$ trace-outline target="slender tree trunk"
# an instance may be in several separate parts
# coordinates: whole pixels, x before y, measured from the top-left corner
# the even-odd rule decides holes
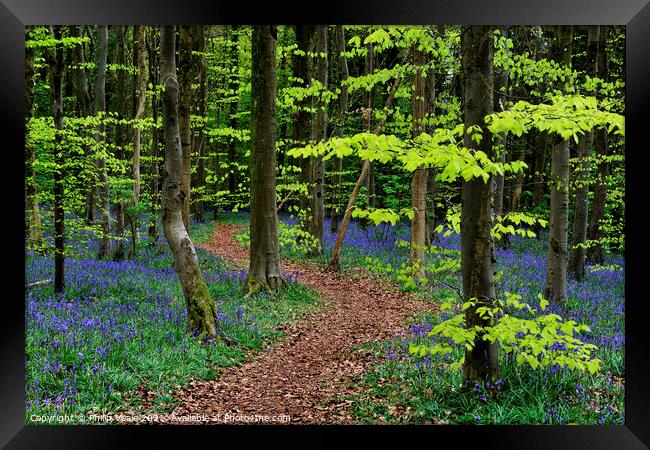
[[[276,185],[275,181],[276,159],[275,151],[276,129],[275,103],[276,93],[276,50],[277,30],[275,26],[254,26],[252,36],[252,133],[251,140],[253,144],[251,163],[251,221],[250,264],[246,287],[248,293],[264,288],[274,290],[278,289],[282,283],[282,277],[278,237],[278,222],[276,206]]]
[[[64,262],[65,262],[64,249],[65,244],[64,199],[64,160],[62,144],[63,138],[63,116],[62,83],[64,58],[62,46],[56,46],[47,53],[49,66],[52,101],[51,102],[55,128],[55,156],[54,161],[58,169],[54,173],[54,239],[55,249],[54,253],[55,265],[55,273],[54,288],[56,293],[62,293],[65,289]],[[54,26],[50,28],[54,39],[62,40],[62,26]]]
[[[303,54],[293,56],[293,64],[292,70],[295,77],[299,79],[298,85],[302,87],[307,87],[311,86],[313,67],[313,58],[309,54],[314,52],[315,36],[315,26],[307,26],[299,25],[294,27],[298,48]],[[306,145],[312,138],[312,134],[311,99],[306,96],[298,103],[298,110],[296,114],[293,129],[293,141],[297,146]],[[299,179],[301,183],[306,184],[311,190],[312,161],[308,158],[300,159],[298,163],[301,169]],[[302,211],[306,212],[308,216],[314,212],[308,211],[310,207],[309,195],[305,196],[301,195],[299,204]],[[307,230],[307,221],[303,224]]]
[[[308,223],[308,232],[317,239],[319,244],[317,248],[312,248],[311,255],[321,254],[324,241],[324,218],[325,214],[324,205],[324,188],[325,166],[322,156],[318,156],[314,160],[312,168],[312,181],[310,197],[311,201],[310,208],[312,212],[311,220]],[[327,87],[328,64],[327,53],[327,26],[316,26],[316,33],[317,72],[318,80],[323,86],[325,90]],[[317,104],[316,123],[314,135],[314,140],[317,142],[324,140],[326,133],[326,102],[320,98]]]
[[[206,85],[205,44],[205,26],[192,26],[194,56],[193,61],[194,70],[198,78],[199,89],[195,97],[196,101],[195,115],[201,118],[205,118],[206,114]],[[194,131],[192,147],[195,153],[197,162],[196,163],[197,170],[192,184],[195,188],[196,193],[193,203],[193,210],[197,221],[203,222],[204,218],[204,195],[205,159],[204,155],[205,139],[205,124],[201,120]]]
[[[425,276],[425,256],[426,222],[427,176],[427,171],[422,165],[414,171],[412,177],[411,194],[412,192],[411,205],[414,213],[411,225],[411,248],[409,264],[417,268],[414,274],[416,280]],[[413,65],[419,69],[415,76],[414,83],[414,90],[412,95],[413,139],[417,138],[424,130],[423,122],[425,114],[425,79],[422,67],[426,61],[426,54],[414,44],[413,49]]]
[[[372,116],[374,111],[375,95],[376,91],[373,86],[370,90],[363,90],[363,101],[364,103],[363,118],[364,129],[370,132],[372,125]],[[371,161],[370,164],[368,175],[364,181],[365,193],[367,196],[367,205],[372,208],[375,207],[374,186],[374,166]],[[367,44],[367,51],[365,59],[364,74],[369,75],[373,73],[375,69],[374,64],[375,61],[373,48],[373,44]]]
[[[83,116],[88,117],[93,115],[93,107],[91,98],[88,87],[88,78],[86,68],[81,68],[73,71],[73,81],[76,97]],[[95,205],[94,193],[95,189],[96,181],[94,178],[89,184],[86,194],[85,216],[87,225],[94,221]],[[76,64],[81,65],[86,64],[86,59],[84,55],[84,44],[74,46],[74,58]],[[82,31],[81,26],[70,26],[70,33],[72,37],[82,37]],[[86,156],[91,159],[91,149],[89,145],[86,148]]]
[[[506,103],[507,99],[505,95],[508,91],[509,85],[509,73],[506,69],[495,73],[494,79],[495,83],[493,101],[493,111],[502,111],[506,109]],[[503,213],[504,191],[505,185],[505,176],[498,173],[495,177],[494,202],[494,212],[495,216],[501,216]],[[498,156],[501,163],[505,163],[507,150],[507,136],[502,136],[495,139],[495,146],[502,145]],[[508,37],[508,26],[499,27],[502,36]]]
[[[230,48],[231,54],[230,58],[231,62],[231,74],[229,78],[229,89],[233,92],[234,100],[229,103],[229,113],[228,126],[233,129],[237,129],[237,120],[238,98],[236,94],[239,83],[237,76],[238,72],[239,40],[238,26],[234,25],[232,31],[232,45]],[[228,180],[229,194],[234,195],[237,190],[237,174],[236,165],[237,161],[236,146],[236,139],[232,137],[229,143],[228,150],[230,169]]]
[[[569,180],[569,162],[570,142],[566,140],[558,140],[553,149],[552,162],[552,174],[551,197],[549,228],[549,240],[547,256],[547,263],[546,284],[544,297],[550,300],[558,302],[564,302],[566,298],[567,263]],[[558,33],[561,63],[567,66],[571,66],[572,42],[573,31],[571,26],[560,26]]]
[[[604,159],[608,154],[607,132],[603,129],[597,129],[594,133],[594,145],[596,150],[597,160],[597,175],[594,190],[593,204],[588,233],[588,238],[590,242],[588,253],[588,260],[599,265],[604,262],[604,257],[602,243],[600,242],[604,235],[600,229],[600,223],[604,217],[606,197],[606,184],[609,173],[609,164]],[[608,77],[607,40],[607,26],[600,26],[599,39],[597,57],[597,65],[598,77],[606,81]]]
[[[182,167],[181,190],[183,196],[182,203],[182,212],[183,222],[188,233],[190,229],[190,212],[189,208],[190,202],[191,178],[191,130],[190,119],[192,99],[192,83],[194,75],[192,69],[192,58],[191,54],[192,46],[191,31],[190,26],[180,26],[180,35],[179,70],[181,74],[180,89],[179,118],[179,124],[183,161]]]
[[[590,161],[592,150],[593,133],[589,131],[581,137],[578,147],[578,166],[575,172],[575,202],[572,246],[569,263],[569,272],[575,280],[582,281],[585,273],[586,245],[588,222],[588,204],[589,181]],[[587,75],[594,77],[597,73],[597,57],[600,26],[588,26]]]
[[[99,180],[95,196],[96,196],[99,206],[100,226],[102,235],[100,239],[97,257],[102,258],[108,257],[111,252],[110,219],[109,188],[106,161],[105,156],[99,156],[96,160],[97,167],[99,174]],[[105,94],[106,72],[108,45],[108,26],[99,26],[99,30],[100,34],[97,65],[98,70],[95,88],[95,114],[99,114],[102,120],[95,134],[95,140],[98,146],[104,146],[106,141],[104,120],[106,111]]]
[[[136,123],[134,126],[134,150],[132,170],[134,181],[133,200],[134,206],[139,205],[140,189],[141,191],[140,170],[141,138],[141,129],[137,121],[141,120],[144,114],[146,101],[146,92],[148,80],[147,73],[147,58],[145,50],[145,27],[141,25],[135,26],[137,62],[138,67],[137,86],[137,105],[134,117]]]
[[[31,146],[27,146],[25,155],[26,157],[25,165],[26,203],[28,242],[30,246],[35,247],[39,246],[42,241],[42,231],[40,213],[37,198],[37,192],[34,163],[35,157],[35,149]],[[33,47],[25,47],[25,53],[26,57],[25,62],[25,129],[28,130],[30,120],[33,116],[33,109],[35,94],[34,90],[35,56]],[[26,40],[29,38],[27,34],[32,30],[32,26],[26,26]]]
[[[121,200],[117,200],[115,207],[116,218],[115,229],[115,234],[118,240],[114,243],[113,256],[113,260],[121,260],[124,256],[124,247],[125,213],[125,203]],[[126,105],[127,73],[122,67],[116,71],[117,80],[116,89],[116,110],[119,120],[126,120]],[[119,24],[116,28],[116,59],[119,66],[126,66],[125,37],[125,26]],[[118,123],[115,126],[115,133],[116,155],[117,159],[122,160],[126,159],[125,153],[126,138],[125,125]]]
[[[431,167],[427,169],[427,214],[425,214],[426,225],[425,226],[425,242],[428,247],[436,240],[435,228],[436,226],[435,185],[435,177],[436,173],[435,168]],[[435,116],[436,88],[436,74],[435,67],[431,67],[428,72],[427,78],[425,81],[425,109],[428,120],[423,129],[429,134],[433,134],[435,130],[435,126],[431,122]]]
[[[333,249],[329,265],[331,268],[338,269],[339,266],[340,254],[352,213],[355,207],[355,203],[361,188],[370,170],[370,161],[366,160],[363,163],[361,172],[352,191],[345,210],[344,215],[337,233],[337,237]],[[402,78],[396,78],[384,108],[387,111],[391,106],[395,98],[396,93]],[[375,130],[375,134],[380,134],[383,128],[388,115],[387,113]]]
[[[152,192],[151,209],[152,219],[150,222],[148,233],[152,247],[158,243],[158,214],[160,202],[159,187],[159,165],[158,161],[159,155],[159,136],[160,132],[158,128],[152,128],[152,152],[151,175],[151,194]],[[148,47],[150,64],[149,67],[149,77],[153,86],[157,86],[159,82],[159,63],[155,49],[157,45],[154,33],[150,33],[148,41],[149,43]],[[154,88],[151,98],[151,103],[152,119],[155,125],[158,122],[159,98]]]
[[[336,27],[337,33],[337,50],[339,54],[339,60],[341,84],[341,93],[339,97],[339,101],[338,122],[336,126],[336,134],[339,138],[343,136],[344,125],[347,112],[348,89],[345,83],[349,76],[347,57],[345,54],[345,37],[343,24]],[[341,173],[342,171],[342,158],[334,158],[334,168],[333,203],[331,211],[331,232],[336,233],[338,229],[339,219],[340,186],[342,179]]]
[[[200,271],[196,251],[183,222],[182,211],[184,196],[181,186],[183,159],[178,113],[179,85],[176,74],[175,53],[175,26],[161,26],[160,54],[161,76],[165,89],[162,95],[164,137],[165,143],[165,160],[163,178],[162,217],[165,235],[174,256],[174,266],[181,283],[186,305],[188,332],[192,334],[202,334],[214,337],[218,335],[217,309],[211,297],[204,279]]]
[[[491,320],[482,319],[476,309],[483,306],[493,307],[496,297],[493,277],[496,263],[491,233],[492,221],[491,181],[484,182],[482,178],[475,178],[469,181],[463,181],[461,199],[461,264],[464,300],[476,299],[476,305],[466,310],[466,327],[491,325]],[[462,105],[464,113],[464,123],[466,127],[477,125],[483,129],[483,138],[478,146],[467,133],[464,138],[464,145],[468,148],[475,148],[484,152],[491,158],[493,154],[491,133],[485,126],[484,117],[493,112],[493,28],[488,26],[469,26],[462,35],[461,40],[463,76],[464,74]],[[473,348],[465,352],[464,373],[465,380],[494,380],[499,377],[498,344],[483,340],[480,334],[475,339]]]

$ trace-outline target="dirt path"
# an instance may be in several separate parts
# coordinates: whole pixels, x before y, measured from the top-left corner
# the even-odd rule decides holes
[[[237,416],[290,416],[290,423],[316,423],[325,424],[354,422],[347,403],[340,397],[357,389],[348,380],[369,369],[373,361],[369,353],[349,350],[354,346],[364,343],[389,338],[398,332],[409,314],[434,307],[416,298],[381,285],[373,277],[361,275],[353,280],[311,265],[283,261],[284,273],[299,272],[298,281],[315,288],[327,303],[327,307],[305,320],[284,329],[287,336],[271,350],[258,355],[256,359],[241,366],[226,369],[217,381],[194,381],[186,388],[174,394],[182,404],[169,414],[159,416],[157,423],[182,423],[190,415],[204,423],[247,423],[246,417],[228,418],[226,414]],[[201,247],[240,265],[248,266],[248,250],[233,239],[240,227],[219,223],[211,242]]]

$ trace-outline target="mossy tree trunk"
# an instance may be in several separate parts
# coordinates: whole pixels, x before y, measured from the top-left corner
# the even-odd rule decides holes
[[[162,97],[163,121],[165,144],[165,158],[163,176],[162,206],[161,211],[165,235],[174,256],[174,268],[180,280],[186,305],[188,333],[201,334],[213,337],[218,335],[217,309],[211,297],[204,279],[200,271],[196,251],[183,222],[182,209],[184,194],[181,189],[183,158],[180,136],[178,110],[179,85],[176,73],[175,54],[175,26],[161,26],[160,50],[161,80],[165,87]]]
[[[476,309],[483,306],[493,307],[496,299],[494,280],[495,260],[493,241],[491,234],[492,220],[492,181],[484,182],[482,178],[475,178],[468,181],[463,180],[461,198],[461,262],[463,293],[465,301],[476,298],[476,304],[466,310],[466,327],[491,325],[491,321],[481,318]],[[464,146],[483,151],[489,158],[493,158],[492,135],[485,126],[484,117],[493,112],[493,29],[489,26],[469,26],[461,36],[463,83],[462,107],[464,112],[464,123],[466,127],[477,125],[481,127],[483,135],[480,144],[476,144],[466,132],[464,139]],[[473,348],[465,352],[464,379],[481,381],[494,380],[499,377],[498,344],[483,340],[480,334],[475,339]]]
[[[549,228],[549,240],[547,254],[547,270],[544,297],[550,300],[558,302],[564,302],[566,298],[568,245],[568,214],[569,192],[569,163],[570,141],[559,139],[554,146],[552,157],[551,198]],[[573,31],[572,26],[559,26],[558,35],[559,52],[561,56],[560,63],[566,66],[571,66],[572,43]]]
[[[276,53],[277,27],[272,26],[253,26],[252,37],[252,78],[251,82],[252,114],[251,142],[253,146],[251,155],[250,252],[250,262],[249,271],[246,281],[246,290],[249,294],[260,289],[277,290],[283,283],[281,268],[278,235],[278,220],[276,206],[276,120],[275,109],[276,87]]]

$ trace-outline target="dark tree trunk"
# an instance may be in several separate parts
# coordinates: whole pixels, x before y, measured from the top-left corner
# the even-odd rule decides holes
[[[607,156],[609,152],[608,150],[607,133],[605,129],[597,129],[594,133],[594,144],[598,161],[597,164],[597,175],[594,190],[592,213],[589,226],[588,235],[589,242],[591,241],[588,252],[588,260],[594,263],[601,264],[604,262],[604,257],[602,243],[600,242],[604,235],[600,229],[600,223],[604,217],[606,197],[606,183],[609,172],[609,164],[603,158]],[[597,65],[598,77],[606,81],[608,80],[607,36],[608,26],[601,26],[600,28],[597,58]]]
[[[205,51],[205,26],[192,26],[193,42],[193,48],[196,54],[193,54],[193,62],[194,70],[198,77],[199,88],[196,97],[196,102],[195,114],[199,117],[204,118],[206,114],[206,78]],[[197,194],[194,198],[193,205],[194,216],[198,222],[204,222],[204,203],[203,199],[204,193],[205,161],[204,153],[205,139],[205,126],[201,121],[194,130],[192,147],[195,153],[197,161],[197,170],[192,184],[195,188]]]
[[[496,263],[491,232],[492,223],[491,182],[484,182],[482,178],[475,178],[467,182],[463,181],[461,200],[461,265],[464,300],[476,299],[476,305],[466,310],[466,327],[491,325],[491,320],[482,319],[476,310],[481,306],[494,307],[496,294],[493,277]],[[491,158],[493,154],[491,133],[485,126],[484,117],[493,112],[493,29],[488,26],[469,26],[461,36],[463,76],[464,74],[462,103],[465,127],[477,125],[483,129],[483,138],[478,146],[466,133],[463,144],[468,148],[475,148],[484,152]],[[498,352],[498,343],[483,340],[480,333],[475,340],[473,348],[465,352],[464,379],[483,381],[497,379],[499,375]]]
[[[534,154],[533,177],[533,186],[532,205],[535,206],[539,205],[543,197],[546,190],[545,176],[547,151],[548,134],[542,131],[537,134],[537,136]]]
[[[411,205],[414,214],[411,225],[411,245],[409,265],[418,267],[414,275],[416,280],[425,276],[425,256],[426,222],[427,171],[422,165],[414,171],[412,177]],[[422,68],[426,61],[426,54],[417,48],[418,43],[413,45],[413,65],[418,69],[414,79],[414,90],[412,96],[412,111],[413,123],[412,138],[417,138],[424,130],[423,121],[425,116],[425,79]]]
[[[96,160],[97,167],[99,174],[98,184],[95,195],[98,203],[100,226],[102,235],[100,239],[97,257],[102,258],[108,257],[111,252],[110,219],[109,189],[108,176],[105,157],[99,156]],[[95,140],[98,146],[105,145],[106,140],[104,119],[106,114],[105,91],[108,42],[108,26],[99,26],[100,39],[99,40],[99,48],[97,54],[97,76],[95,88],[95,114],[99,114],[102,120],[95,134]]]
[[[578,166],[575,171],[575,201],[572,245],[569,263],[569,272],[576,281],[583,281],[585,270],[587,229],[588,225],[588,211],[589,175],[593,136],[592,132],[585,132],[579,142],[577,155],[578,159]],[[597,73],[597,55],[599,35],[599,26],[588,26],[587,71],[587,75],[594,77]]]
[[[338,121],[336,127],[336,136],[341,137],[343,136],[344,125],[347,112],[348,90],[347,85],[343,83],[348,79],[349,75],[347,57],[345,54],[345,41],[344,28],[341,24],[336,27],[337,33],[337,50],[340,56],[339,57],[341,93],[339,97],[339,102]],[[342,166],[342,158],[334,158],[334,172],[333,195],[331,213],[331,233],[337,233],[339,222],[339,214],[340,190]]]
[[[321,254],[324,241],[324,218],[325,214],[324,205],[324,186],[325,166],[322,156],[318,156],[313,160],[310,188],[310,208],[312,212],[311,219],[308,223],[308,232],[317,239],[319,244],[317,248],[312,248],[311,255]],[[327,88],[328,63],[327,54],[327,26],[316,26],[316,33],[317,74],[318,80],[322,85],[324,90]],[[326,104],[321,95],[317,104],[316,123],[314,134],[314,140],[317,142],[324,140],[326,133]]]
[[[113,259],[118,260],[124,258],[124,242],[123,242],[125,226],[125,205],[123,201],[118,200],[115,206],[116,217],[115,232],[117,239],[114,246]],[[120,120],[126,119],[126,106],[127,72],[122,68],[116,71],[117,76],[116,97],[116,108],[119,121]],[[116,40],[116,59],[118,65],[122,66],[126,65],[125,39],[125,26],[119,25],[116,28],[117,39]],[[125,153],[126,136],[124,124],[117,123],[115,126],[115,133],[116,155],[117,159],[123,160],[126,158]]]
[[[493,111],[502,111],[506,109],[507,94],[509,86],[509,73],[506,69],[495,73],[494,80],[495,84],[494,88],[493,107]],[[505,179],[504,175],[498,174],[495,177],[494,200],[494,216],[502,216],[503,212]],[[497,137],[494,144],[503,146],[499,151],[498,159],[501,164],[505,163],[507,150],[507,136]],[[508,26],[498,28],[503,36],[508,38]]]
[[[160,53],[161,76],[165,89],[162,94],[163,120],[165,143],[165,161],[163,175],[162,217],[165,235],[174,256],[174,267],[180,280],[187,309],[188,330],[190,334],[202,334],[214,337],[218,335],[217,309],[211,297],[204,279],[200,271],[196,251],[183,222],[182,209],[184,194],[181,188],[183,157],[180,136],[178,112],[179,86],[176,74],[175,53],[175,26],[162,26],[161,30]]]
[[[31,146],[26,148],[25,157],[26,157],[25,164],[26,203],[28,242],[31,246],[36,247],[40,245],[42,241],[42,231],[39,207],[37,200],[37,192],[34,163],[35,157],[35,149]],[[27,133],[29,123],[33,115],[33,109],[35,94],[34,90],[35,58],[33,47],[25,47],[25,54],[25,128]],[[32,26],[26,26],[26,40],[29,38],[28,33],[32,30]]]
[[[182,149],[182,175],[181,179],[182,205],[182,215],[185,228],[189,233],[190,227],[190,212],[191,168],[191,130],[190,119],[192,100],[192,83],[193,79],[192,60],[191,52],[192,48],[192,42],[190,26],[180,26],[180,35],[179,70],[181,75],[180,86],[179,119],[179,126]]]
[[[65,259],[64,252],[65,241],[64,212],[64,160],[62,148],[63,116],[62,85],[63,67],[64,61],[63,48],[56,46],[48,53],[52,101],[52,111],[56,130],[55,137],[55,163],[58,169],[54,174],[54,217],[55,273],[54,288],[56,293],[62,293],[65,289],[64,263]],[[61,26],[52,26],[53,38],[61,41],[62,33]]]
[[[313,58],[309,55],[314,52],[315,36],[315,26],[307,26],[299,25],[294,27],[296,36],[296,42],[299,50],[305,53],[300,55],[294,55],[292,67],[294,76],[299,80],[298,85],[302,87],[307,87],[311,86],[313,67]],[[295,120],[293,128],[293,140],[295,145],[300,146],[306,145],[312,138],[312,130],[311,99],[306,96],[298,103],[298,110],[295,116]],[[313,181],[311,180],[313,163],[310,158],[299,159],[299,164],[301,171],[299,178],[300,182],[307,185],[309,191]],[[309,195],[305,196],[301,194],[300,201],[300,209],[310,215],[314,212],[309,211],[310,205]],[[308,230],[307,226],[308,222],[304,222],[304,227]]]
[[[551,198],[549,228],[549,240],[547,256],[547,264],[546,283],[544,297],[550,300],[558,302],[564,302],[566,298],[568,229],[569,174],[569,163],[570,141],[558,139],[554,147],[552,159]],[[558,34],[560,54],[561,54],[560,63],[566,66],[571,65],[573,31],[571,26],[560,26]]]
[[[276,184],[275,180],[276,160],[275,150],[276,132],[275,100],[276,96],[276,50],[277,28],[272,26],[254,26],[252,34],[252,130],[251,141],[253,146],[251,161],[251,218],[250,265],[246,285],[247,292],[251,293],[261,288],[275,290],[281,286],[282,282],[278,236],[278,222],[276,206]]]
[[[230,102],[229,111],[228,126],[233,129],[237,129],[237,120],[238,98],[236,93],[239,83],[237,77],[238,64],[239,42],[238,26],[233,26],[231,53],[231,71],[235,72],[229,76],[229,89],[233,91],[234,100]],[[228,180],[228,186],[230,194],[234,195],[237,190],[237,174],[236,165],[237,161],[236,146],[236,139],[232,136],[228,149],[230,168]]]

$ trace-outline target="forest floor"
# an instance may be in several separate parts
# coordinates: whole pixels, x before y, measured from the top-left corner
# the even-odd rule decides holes
[[[393,337],[403,326],[407,318],[422,311],[433,311],[437,306],[414,295],[402,292],[371,275],[358,271],[352,276],[339,274],[310,263],[299,263],[284,259],[283,273],[296,273],[296,280],[315,289],[327,305],[317,312],[313,312],[304,320],[284,326],[285,338],[255,359],[240,366],[227,368],[215,381],[195,380],[173,394],[178,405],[171,412],[157,415],[156,423],[187,423],[187,416],[192,415],[192,423],[240,423],[255,422],[252,416],[277,416],[269,420],[283,423],[313,424],[350,423],[355,422],[350,409],[351,401],[344,399],[362,388],[351,380],[371,369],[376,357],[360,345]],[[248,249],[234,239],[242,227],[232,224],[218,223],[211,241],[200,247],[241,266],[248,266]]]

